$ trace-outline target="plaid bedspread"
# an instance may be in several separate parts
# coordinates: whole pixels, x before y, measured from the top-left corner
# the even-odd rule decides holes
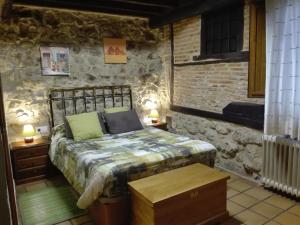
[[[80,195],[77,205],[81,208],[86,208],[100,197],[107,197],[111,198],[121,196],[128,193],[127,186],[127,182],[156,174],[165,171],[184,166],[190,164],[199,162],[210,165],[214,162],[216,151],[215,147],[209,143],[174,134],[150,127],[137,131],[115,135],[106,135],[100,138],[82,141],[76,141],[65,138],[64,127],[60,125],[54,128],[49,155],[52,162],[64,175],[70,183]]]

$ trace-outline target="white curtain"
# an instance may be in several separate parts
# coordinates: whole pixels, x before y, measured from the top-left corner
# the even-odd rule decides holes
[[[266,0],[266,12],[267,24],[266,44],[267,48],[266,69],[266,87],[265,110],[265,134],[270,135],[289,135],[293,138],[300,140],[300,55],[300,0]]]

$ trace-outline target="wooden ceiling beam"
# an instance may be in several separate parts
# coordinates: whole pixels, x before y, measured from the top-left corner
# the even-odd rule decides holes
[[[152,6],[131,5],[125,3],[127,2],[115,2],[111,0],[110,1],[104,0],[106,1],[84,0],[86,1],[76,0],[20,0],[14,0],[14,3],[19,4],[47,7],[60,8],[72,9],[79,10],[83,10],[106,13],[122,15],[129,15],[145,17],[149,17],[158,16],[163,13],[163,9]]]
[[[227,5],[239,3],[243,4],[243,0],[220,0],[216,1],[208,0],[186,0],[187,3],[166,14],[166,15],[155,17],[150,18],[150,27],[155,28],[160,27],[167,24],[173,23],[182,19],[194,16],[200,15],[204,13],[212,10],[216,10]]]
[[[10,0],[0,0],[0,22],[3,19],[7,18],[9,16],[11,9],[12,5],[12,1]]]
[[[169,3],[161,1],[141,0],[143,1],[137,0],[111,0],[114,2],[121,2],[131,4],[147,6],[154,6],[160,8],[170,9],[174,9],[177,6],[176,1],[171,2]]]
[[[185,18],[202,14],[208,11],[215,10],[227,5],[238,3],[243,3],[244,0],[220,0],[216,1],[210,0],[83,0],[13,0],[0,0],[1,4],[0,7],[5,4],[2,2],[13,1],[13,3],[37,6],[81,10],[107,13],[121,15],[136,16],[150,18],[150,26],[154,28],[169,24]]]

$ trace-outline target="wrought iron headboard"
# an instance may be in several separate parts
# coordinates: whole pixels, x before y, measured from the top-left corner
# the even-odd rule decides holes
[[[87,112],[90,110],[98,111],[97,110],[98,105],[101,104],[102,108],[111,107],[124,106],[125,100],[129,101],[128,107],[133,108],[132,99],[132,93],[130,85],[120,85],[118,86],[98,86],[86,87],[70,88],[66,88],[50,89],[49,99],[51,122],[53,128],[55,124],[54,102],[59,102],[60,104],[55,105],[59,105],[58,110],[62,111],[63,115],[71,114],[75,114],[83,112]],[[82,101],[80,105],[79,103],[80,99]],[[70,113],[66,112],[71,109]],[[66,104],[70,102],[72,104]],[[92,107],[87,107],[90,106],[92,105]]]

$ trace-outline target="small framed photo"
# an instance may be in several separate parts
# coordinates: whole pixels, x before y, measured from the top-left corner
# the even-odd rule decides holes
[[[49,76],[66,76],[70,75],[69,51],[69,48],[65,47],[40,47],[41,57],[41,59],[42,75]]]
[[[123,64],[127,63],[126,41],[125,39],[105,38],[104,39],[104,49],[105,59],[105,63],[110,64]]]

